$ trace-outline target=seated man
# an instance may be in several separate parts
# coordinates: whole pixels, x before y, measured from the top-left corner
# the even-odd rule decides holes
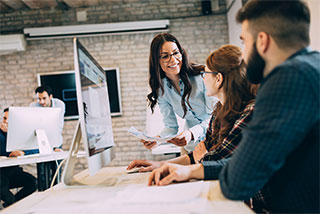
[[[0,200],[3,200],[5,202],[4,205],[5,207],[10,205],[19,200],[29,195],[35,191],[37,186],[36,183],[36,178],[30,174],[26,172],[24,172],[22,168],[18,166],[12,166],[10,167],[6,167],[0,168],[0,187],[1,185],[0,194]],[[20,150],[10,152],[6,152],[6,140],[7,136],[8,118],[9,108],[5,108],[2,122],[0,125],[0,156],[14,157],[23,155],[26,153],[23,151],[18,151]],[[16,188],[18,187],[22,187],[22,189],[14,195],[10,190],[12,188]]]

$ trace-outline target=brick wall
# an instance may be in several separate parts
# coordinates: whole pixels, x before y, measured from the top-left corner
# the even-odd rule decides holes
[[[16,32],[22,32],[23,28],[31,27],[56,26],[66,25],[89,24],[112,22],[137,21],[146,20],[165,19],[169,19],[202,15],[201,4],[201,0],[116,0],[93,7],[64,10],[57,10],[53,9],[43,10],[26,10],[8,13],[0,13],[0,34]],[[226,5],[225,0],[211,0],[213,13],[219,13],[225,10]],[[87,21],[77,22],[76,15],[76,11],[83,11],[87,11]]]
[[[142,33],[138,34],[104,36],[81,38],[80,40],[98,62],[104,67],[119,67],[123,116],[112,118],[113,129],[116,145],[115,149],[116,157],[111,166],[127,165],[131,160],[139,158],[158,160],[169,158],[173,156],[152,155],[136,139],[128,134],[127,129],[131,126],[135,126],[140,129],[145,129],[146,109],[146,95],[148,91],[148,59],[150,42],[156,33]],[[105,22],[106,20],[119,21],[129,21],[170,18],[169,32],[176,36],[182,45],[188,52],[192,62],[204,63],[206,58],[210,52],[222,45],[228,43],[228,34],[227,19],[225,14],[220,14],[208,16],[201,16],[201,7],[199,1],[177,1],[127,1],[129,4],[117,4],[88,8],[88,23],[94,23]],[[26,51],[8,55],[0,56],[0,108],[2,109],[8,106],[28,106],[34,99],[34,90],[37,86],[37,73],[73,70],[73,48],[72,39],[57,39],[55,40],[46,40],[28,41]],[[16,13],[1,14],[1,32],[22,30],[22,24],[29,27],[41,25],[45,26],[53,23],[70,24],[75,24],[75,10],[63,11],[47,10],[41,10],[32,12],[28,11]],[[63,134],[64,138],[63,148],[68,149],[74,132],[76,121],[66,121]],[[83,159],[78,166],[78,171],[86,166]],[[223,1],[220,1],[220,10],[224,9]],[[141,10],[132,10],[133,6]],[[171,6],[175,2],[176,7]]]

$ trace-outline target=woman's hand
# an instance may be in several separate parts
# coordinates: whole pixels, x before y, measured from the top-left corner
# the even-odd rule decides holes
[[[195,148],[193,152],[193,156],[195,163],[199,163],[202,158],[203,158],[206,153],[208,153],[208,152],[204,143],[204,141],[201,141]]]
[[[187,130],[185,131],[184,131],[177,136],[167,141],[168,142],[174,144],[178,146],[185,146],[193,139],[193,135],[191,131]]]
[[[155,161],[141,160],[135,160],[133,161],[128,165],[127,170],[134,169],[132,168],[139,167],[144,167],[139,170],[139,172],[143,172],[152,171],[154,169],[161,167],[162,163],[162,162]]]
[[[155,147],[157,143],[156,141],[146,141],[142,139],[141,138],[140,142],[143,143],[144,147],[150,150],[151,149]],[[159,134],[158,136],[154,136],[160,138]]]
[[[151,149],[156,146],[157,142],[155,141],[146,141],[141,139],[140,142],[143,143],[144,147],[150,150]]]

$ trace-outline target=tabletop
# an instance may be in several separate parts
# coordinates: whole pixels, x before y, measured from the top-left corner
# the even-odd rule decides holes
[[[127,174],[125,167],[106,167],[99,171],[93,178],[97,180],[108,178],[115,178],[116,182],[109,186],[66,187],[60,184],[44,192],[37,192],[2,211],[3,214],[8,213],[92,213],[162,213],[241,213],[254,213],[242,202],[229,200],[223,197],[220,190],[218,181],[194,181],[182,183],[177,183],[162,187],[156,186],[147,187],[147,182],[149,173],[141,173]],[[77,180],[83,177],[87,177],[89,171],[85,170],[77,175]]]

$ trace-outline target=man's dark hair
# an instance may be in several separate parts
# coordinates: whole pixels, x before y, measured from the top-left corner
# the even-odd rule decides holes
[[[40,93],[47,92],[49,96],[52,95],[52,89],[48,86],[40,86],[35,89],[35,93]]]
[[[310,44],[309,34],[310,18],[310,13],[306,3],[300,0],[281,1],[277,0],[251,0],[244,5],[238,12],[236,16],[237,22],[241,23],[247,19],[249,22],[249,29],[255,39],[259,32],[264,32],[270,35],[275,41],[280,48],[302,48]]]
[[[9,108],[8,107],[4,109],[3,112],[3,113],[8,112],[9,112]]]

